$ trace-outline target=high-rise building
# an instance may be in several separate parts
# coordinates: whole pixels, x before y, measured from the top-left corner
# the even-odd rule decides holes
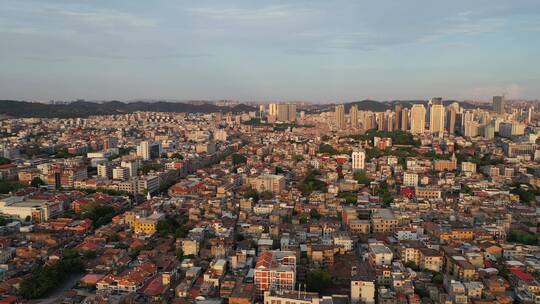
[[[493,111],[499,114],[505,113],[505,100],[504,96],[494,96],[492,100],[492,105]]]
[[[351,127],[354,129],[358,128],[359,114],[358,108],[356,105],[352,105],[350,111]]]
[[[409,109],[407,108],[403,108],[401,111],[401,115],[400,128],[402,131],[407,131],[409,127]]]
[[[439,133],[444,132],[445,112],[444,106],[441,104],[433,104],[431,108],[430,115],[430,132],[433,133]]]
[[[151,143],[147,141],[142,141],[137,148],[137,155],[146,161],[149,160],[154,159],[159,157],[161,153],[161,145],[159,142]]]
[[[137,155],[141,157],[142,157],[143,160],[149,160],[151,159],[150,154],[150,148],[149,150],[150,143],[147,141],[142,141],[137,148]]]
[[[395,130],[396,123],[396,119],[395,114],[394,112],[389,111],[385,114],[387,114],[387,126],[386,130],[391,132]]]
[[[462,130],[462,134],[465,134],[466,125],[471,122],[474,121],[474,113],[471,111],[467,111],[463,113],[462,112],[461,126]]]
[[[296,120],[296,104],[278,104],[277,107],[277,120],[284,122],[295,122]]]
[[[528,107],[527,109],[527,113],[526,115],[527,117],[526,121],[527,123],[531,123],[532,121],[534,110],[534,108],[532,107]]]
[[[464,136],[469,137],[474,137],[478,136],[479,132],[479,124],[475,121],[466,121],[464,125]]]
[[[273,104],[269,104],[269,109],[268,114],[271,116],[277,117],[278,113],[278,104],[272,103]]]
[[[410,126],[411,133],[416,134],[420,134],[424,133],[425,127],[425,122],[426,110],[423,104],[414,104],[411,109]]]
[[[385,112],[378,112],[377,115],[377,126],[379,131],[385,131],[387,126],[386,125],[386,119]]]
[[[394,125],[393,129],[395,130],[399,130],[401,127],[401,120],[402,108],[401,104],[396,104],[395,107],[394,113],[395,113]]]
[[[288,104],[287,108],[288,116],[288,121],[291,122],[296,122],[297,114],[297,108],[296,104]]]
[[[450,107],[448,112],[447,125],[449,133],[450,134],[454,134],[456,125],[457,114],[456,110],[452,107]]]
[[[352,158],[352,170],[354,171],[363,170],[365,167],[365,151],[361,150],[357,150],[353,151],[351,156]]]
[[[362,122],[363,130],[366,131],[370,130],[375,128],[376,124],[375,114],[373,112],[367,111],[363,111],[361,116],[363,116]]]
[[[494,138],[495,134],[495,127],[493,122],[485,124],[482,129],[482,134],[484,138],[490,140]]]
[[[342,105],[336,105],[335,108],[335,121],[336,125],[339,130],[342,130],[346,128],[345,121],[344,109],[344,105],[340,104]]]

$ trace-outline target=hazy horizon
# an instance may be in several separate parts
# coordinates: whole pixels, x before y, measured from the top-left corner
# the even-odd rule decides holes
[[[368,99],[383,101],[427,99],[433,96],[442,96],[445,100],[490,101],[492,96],[505,94],[508,99],[538,100],[540,96],[540,65],[536,56],[540,51],[540,0],[421,1],[268,1],[262,2],[246,1],[139,1],[0,0],[0,36],[3,46],[0,50],[0,98],[34,101],[87,99],[92,100],[174,99],[179,100],[298,101],[320,103],[347,102]]]

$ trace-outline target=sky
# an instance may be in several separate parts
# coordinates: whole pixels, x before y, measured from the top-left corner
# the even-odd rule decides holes
[[[495,95],[505,94],[510,99],[540,99],[540,0],[370,0],[319,0],[277,1],[249,0],[240,1],[114,0],[0,0],[0,99],[33,100],[104,100],[159,99],[202,100],[231,99],[245,101],[286,101],[341,102],[360,100],[426,99],[435,95],[450,99],[486,101]]]

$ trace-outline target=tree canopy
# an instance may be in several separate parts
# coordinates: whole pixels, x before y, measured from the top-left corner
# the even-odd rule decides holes
[[[322,293],[328,289],[332,284],[332,278],[331,274],[324,270],[320,269],[315,269],[307,274],[307,278],[306,282],[308,291]]]

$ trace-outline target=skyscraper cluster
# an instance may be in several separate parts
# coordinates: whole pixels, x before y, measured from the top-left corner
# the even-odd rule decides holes
[[[393,110],[388,110],[380,112],[359,110],[358,104],[351,105],[347,115],[345,106],[341,104],[336,105],[334,111],[334,126],[336,130],[345,131],[350,129],[365,131],[375,129],[379,131],[409,131],[413,134],[422,134],[426,132],[442,135],[444,133],[455,134],[456,130],[467,136],[489,135],[498,131],[498,124],[494,120],[506,113],[504,96],[493,96],[492,114],[483,110],[481,115],[474,111],[461,108],[457,101],[445,106],[441,97],[431,98],[427,103],[401,104],[396,104]],[[533,108],[527,108],[513,111],[513,120],[527,122],[532,120]],[[499,115],[493,117],[491,114]]]

